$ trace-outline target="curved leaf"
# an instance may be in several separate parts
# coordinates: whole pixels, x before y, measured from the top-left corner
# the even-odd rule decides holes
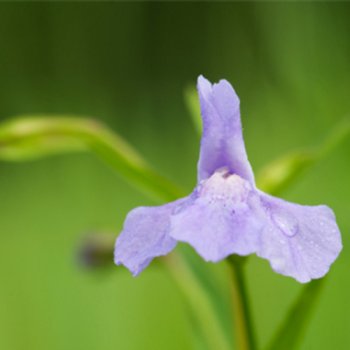
[[[110,165],[130,183],[158,200],[173,200],[183,195],[182,191],[175,185],[155,172],[132,147],[117,134],[110,131],[107,127],[93,119],[61,116],[49,116],[45,117],[25,116],[0,124],[0,160],[9,161],[23,161],[61,153],[79,152],[88,150],[93,152]]]
[[[321,291],[325,279],[321,279],[319,280],[315,280],[306,285],[302,290],[296,301],[290,309],[285,319],[270,344],[266,349],[269,350],[289,350],[296,349],[306,331],[307,325],[311,317]]]

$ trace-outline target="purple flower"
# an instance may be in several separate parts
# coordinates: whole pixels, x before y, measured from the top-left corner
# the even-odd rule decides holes
[[[124,265],[135,275],[141,272],[151,261],[154,257],[165,255],[174,249],[178,241],[187,242],[207,261],[217,262],[232,254],[245,255],[254,253],[269,261],[273,270],[283,275],[290,276],[303,283],[324,276],[342,249],[341,237],[332,210],[326,206],[305,206],[291,203],[264,193],[256,188],[253,171],[247,157],[243,139],[238,97],[230,84],[225,79],[213,85],[201,75],[198,79],[198,87],[203,123],[203,131],[198,168],[198,185],[189,196],[159,207],[140,207],[131,211],[126,218],[123,230],[117,240],[115,248],[115,263]]]

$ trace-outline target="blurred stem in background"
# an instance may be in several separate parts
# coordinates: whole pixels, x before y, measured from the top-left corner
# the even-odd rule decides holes
[[[198,260],[193,251],[179,246],[177,249],[181,254],[171,254],[163,259],[179,289],[184,297],[185,303],[189,312],[189,319],[192,325],[194,339],[199,350],[229,349],[233,349],[233,342],[231,329],[226,327],[228,321],[232,323],[232,319],[226,317],[225,311],[231,312],[225,303],[224,293],[220,289],[219,285],[215,283],[215,276],[209,268],[205,269],[204,264],[198,264]],[[230,332],[225,332],[227,328]]]
[[[0,124],[0,160],[11,161],[22,161],[60,153],[82,151],[91,151],[111,166],[130,183],[159,201],[171,201],[183,196],[184,192],[168,180],[157,174],[126,141],[103,125],[90,119],[67,117],[39,117],[27,116]],[[208,268],[203,268],[204,264],[198,264],[192,251],[184,250],[179,247],[177,255],[173,254],[166,261],[189,306],[201,342],[200,347],[210,350],[227,350],[233,347],[231,332],[225,327],[230,318],[223,291],[214,283],[215,277]],[[312,150],[302,150],[288,155],[267,166],[257,177],[257,182],[262,190],[275,194],[290,185],[304,170],[320,160],[350,135],[350,123],[346,119],[340,126],[336,127],[324,144]],[[286,350],[294,350],[303,333],[318,294],[322,285],[321,281],[314,281],[303,288],[302,292],[273,339],[268,349],[273,350],[281,349]],[[232,269],[233,283],[233,301],[236,326],[236,339],[239,350],[256,350],[253,326],[249,311],[249,299],[244,280],[244,267],[241,260],[230,258],[229,262]],[[198,112],[197,108],[192,108],[194,120],[199,131]],[[103,254],[108,254],[105,250],[107,246],[103,246]]]

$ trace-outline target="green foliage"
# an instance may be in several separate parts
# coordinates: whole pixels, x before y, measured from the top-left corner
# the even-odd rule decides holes
[[[301,174],[310,167],[323,159],[333,151],[345,140],[350,136],[350,124],[349,119],[345,119],[337,124],[331,131],[325,141],[320,145],[311,149],[300,150],[288,154],[274,161],[263,168],[259,173],[257,179],[258,187],[271,194],[276,194],[281,192],[298,179]]]
[[[65,116],[22,116],[0,125],[0,159],[8,161],[20,161],[47,156],[54,154],[65,153],[88,150],[93,152],[110,165],[127,181],[159,200],[175,199],[181,195],[181,190],[163,177],[157,174],[126,141],[117,134],[112,132],[102,124],[92,119],[80,118]]]
[[[303,288],[298,298],[289,310],[285,319],[279,328],[270,345],[265,349],[270,350],[294,350],[298,348],[302,340],[302,337],[306,334],[312,314],[317,304],[320,293],[325,279],[317,280],[311,282]]]
[[[324,142],[320,145],[311,149],[300,150],[288,154],[266,165],[259,173],[257,177],[257,181],[258,187],[270,194],[277,194],[288,188],[292,184],[310,167],[321,161],[347,139],[350,134],[350,124],[349,119],[345,119],[338,124],[333,128]],[[299,344],[303,335],[305,334],[314,308],[321,290],[323,284],[323,280],[318,280],[310,283],[303,288],[298,298],[289,310],[282,324],[279,328],[267,350],[295,350]],[[236,338],[239,350],[252,350],[256,348],[254,331],[250,313],[248,296],[245,289],[245,284],[242,260],[234,257],[228,259],[232,269],[234,284],[234,296],[233,300],[236,323]],[[195,89],[187,89],[185,95],[190,114],[195,127],[199,131],[201,130],[200,126],[200,117],[198,105],[194,98]]]
[[[129,144],[118,135],[94,120],[81,118],[48,116],[39,118],[30,116],[25,116],[0,125],[0,159],[8,161],[20,161],[47,156],[54,154],[87,150],[92,151],[111,166],[130,183],[150,194],[169,201],[179,197],[181,193],[178,187],[154,172]],[[203,266],[193,256],[193,252],[183,250],[176,264],[170,264],[176,281],[183,291],[200,331],[200,337],[204,339],[210,350],[223,349],[230,349],[232,340],[229,334],[225,333],[225,325],[229,324],[227,315],[231,313],[225,307],[225,299],[222,292],[212,282],[214,278],[210,270],[204,270]]]
[[[198,144],[192,132],[183,127],[187,121],[181,98],[174,97],[186,83],[192,82],[200,72],[212,80],[226,78],[233,83],[242,100],[246,142],[253,165],[258,166],[300,145],[317,143],[340,118],[349,113],[349,4],[276,3],[160,4],[95,3],[83,4],[11,3],[1,4],[0,65],[1,117],[39,111],[51,114],[97,115],[122,134],[165,173],[171,174],[181,183],[192,184]],[[177,292],[165,274],[152,269],[136,280],[121,272],[107,279],[95,281],[75,269],[71,262],[76,235],[95,226],[120,227],[126,212],[135,205],[152,203],[120,181],[91,157],[82,153],[91,147],[67,136],[65,141],[36,139],[33,145],[25,140],[25,147],[9,147],[3,154],[8,160],[36,158],[45,155],[45,161],[21,164],[0,162],[1,192],[0,248],[1,276],[0,307],[1,349],[59,350],[71,347],[88,350],[105,349],[192,349]],[[350,339],[348,328],[350,319],[346,307],[350,284],[347,279],[349,256],[345,251],[332,269],[332,287],[325,290],[319,315],[302,345],[303,350],[339,349],[347,350]],[[349,143],[317,165],[302,167],[311,170],[286,193],[303,201],[318,203],[321,199],[334,207],[342,231],[349,232],[348,203]],[[290,281],[276,276],[261,262],[257,266],[248,261],[248,284],[253,301],[259,338],[265,343],[297,288]],[[136,187],[163,201],[178,195],[177,191],[154,193],[133,182]],[[46,157],[49,151],[53,154],[64,152],[66,156],[52,159]],[[349,245],[349,239],[344,234],[344,243]]]
[[[201,135],[202,129],[202,122],[200,114],[200,108],[198,100],[198,95],[196,90],[194,86],[188,86],[184,91],[184,95],[187,108],[193,124],[198,135]]]

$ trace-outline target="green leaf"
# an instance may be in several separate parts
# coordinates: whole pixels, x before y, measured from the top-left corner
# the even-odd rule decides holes
[[[319,280],[314,280],[305,286],[294,304],[290,309],[284,321],[277,332],[275,336],[266,350],[289,350],[296,349],[306,331],[307,325],[312,315],[312,313],[318,300],[325,279],[321,279]]]
[[[202,131],[202,121],[200,112],[200,108],[198,100],[198,95],[196,90],[194,86],[188,86],[185,90],[184,92],[185,102],[194,126],[196,130],[198,135],[201,135]]]
[[[350,136],[350,123],[349,119],[345,119],[335,126],[334,128],[323,143],[317,147],[292,152],[270,163],[259,172],[257,178],[257,186],[268,193],[273,194],[279,193],[296,181],[304,172],[306,170],[324,158],[337,148],[344,140]]]
[[[268,193],[275,194],[282,191],[292,183],[306,170],[317,162],[321,160],[337,148],[344,140],[350,136],[350,123],[349,119],[345,119],[335,126],[326,139],[322,144],[315,148],[298,151],[290,154],[275,161],[268,165],[259,173],[257,182],[259,187]],[[315,280],[304,286],[297,300],[292,306],[270,344],[266,349],[269,350],[291,350],[296,349],[305,333],[319,295],[322,289],[324,279],[320,280]]]
[[[270,163],[260,171],[257,177],[257,186],[269,194],[277,194],[284,190],[293,183],[309,168],[332,152],[337,147],[350,135],[350,122],[348,118],[338,123],[323,143],[317,147],[292,152]],[[295,349],[304,332],[311,315],[313,308],[321,289],[322,282],[318,279],[305,286],[296,302],[290,310],[283,324],[277,333],[268,350],[290,350]],[[185,91],[185,100],[192,120],[197,131],[200,133],[202,129],[199,107],[197,96],[194,88],[189,87]],[[254,343],[246,345],[245,340],[251,340],[253,343],[253,338],[251,334],[240,337],[241,333],[252,331],[252,327],[244,324],[236,330],[237,340],[243,339],[240,343],[241,348],[254,348]],[[238,325],[245,321],[245,317],[249,319],[249,311],[243,310],[242,314],[238,316]],[[237,313],[244,305],[236,300],[243,295],[238,293],[236,299],[235,312]],[[215,305],[215,300],[211,302]]]
[[[280,158],[270,163],[259,172],[257,178],[257,186],[270,194],[276,194],[281,192],[291,184],[309,167],[315,163],[318,158],[318,154],[316,152],[309,150],[305,150],[303,151],[296,151]]]
[[[118,135],[93,119],[62,116],[53,116],[39,117],[28,116],[19,118],[0,124],[0,160],[9,161],[24,161],[62,153],[89,151],[94,153],[112,167],[129,182],[156,199],[162,201],[171,201],[184,195],[182,191],[168,180],[157,174],[137,152]],[[210,350],[227,350],[232,348],[232,341],[230,325],[230,311],[226,306],[223,292],[215,283],[216,277],[204,263],[191,251],[184,249],[179,249],[177,254],[172,255],[176,260],[176,264],[167,264],[186,298],[186,303],[191,313],[191,317],[195,325],[198,346],[205,346]]]
[[[44,117],[30,116],[25,116],[0,124],[0,160],[9,161],[24,161],[62,153],[90,151],[110,165],[127,181],[149,195],[158,200],[173,200],[183,195],[183,191],[165,178],[157,174],[137,152],[124,140],[117,134],[111,131],[104,125],[92,119],[61,116],[48,116]]]

